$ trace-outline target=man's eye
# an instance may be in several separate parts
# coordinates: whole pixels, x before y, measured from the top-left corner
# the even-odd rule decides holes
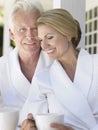
[[[19,32],[26,32],[26,29],[25,28],[21,28],[20,27]]]
[[[32,30],[31,28],[32,32],[37,32],[37,28],[32,28]]]
[[[37,28],[33,28],[34,31],[37,31]]]

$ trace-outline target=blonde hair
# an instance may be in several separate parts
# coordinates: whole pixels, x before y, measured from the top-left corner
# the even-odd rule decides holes
[[[43,13],[42,14],[38,19],[37,21],[37,25],[44,24],[46,24],[50,26],[59,32],[63,35],[67,36],[71,36],[72,38],[72,42],[74,47],[78,47],[77,46],[81,38],[81,29],[79,24],[77,20],[75,20],[71,14],[67,11],[64,9],[62,9],[58,8],[60,9],[55,9],[49,10]]]
[[[20,10],[28,12],[38,12],[39,16],[43,11],[43,9],[41,4],[37,1],[31,2],[33,1],[27,0],[16,0],[18,1],[14,2],[10,11],[9,18],[9,27],[12,28],[13,26],[13,20],[17,12]]]

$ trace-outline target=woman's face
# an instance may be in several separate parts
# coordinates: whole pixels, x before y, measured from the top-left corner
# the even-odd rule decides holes
[[[68,51],[67,52],[68,48],[68,40],[67,36],[65,36],[60,33],[51,27],[47,25],[39,25],[38,28],[38,36],[41,43],[41,45],[42,49],[46,52],[51,59],[55,59],[60,60],[62,59],[63,61],[63,57],[64,59],[66,55]]]

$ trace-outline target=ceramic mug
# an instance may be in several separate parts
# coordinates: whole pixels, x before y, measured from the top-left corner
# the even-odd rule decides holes
[[[0,130],[16,130],[17,124],[18,124],[19,114],[19,109],[14,107],[6,106],[2,106],[4,107],[0,107]]]
[[[58,130],[55,128],[51,128],[50,124],[53,123],[65,124],[64,123],[64,115],[55,113],[50,113],[52,114],[39,114],[35,115],[35,119],[36,125],[38,129],[39,130]]]

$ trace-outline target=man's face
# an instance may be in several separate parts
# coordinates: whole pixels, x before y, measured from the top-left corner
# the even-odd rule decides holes
[[[16,44],[16,45],[18,48],[20,54],[25,54],[29,55],[27,54],[32,55],[38,53],[39,53],[40,49],[40,46],[37,35],[38,35],[37,32],[37,27],[36,23],[37,19],[39,16],[38,12],[28,12],[30,13],[23,11],[18,11],[15,16],[13,20],[13,29],[9,29],[10,34],[11,38]]]

